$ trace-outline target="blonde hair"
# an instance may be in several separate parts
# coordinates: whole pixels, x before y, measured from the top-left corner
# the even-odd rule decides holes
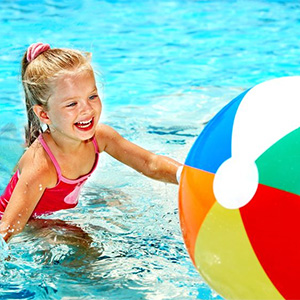
[[[43,52],[30,62],[27,59],[27,50],[25,53],[22,60],[22,72],[21,70],[23,88],[25,93],[25,100],[28,120],[28,124],[25,131],[26,143],[29,147],[43,131],[39,119],[35,114],[33,110],[34,105],[41,105],[46,111],[48,108],[48,101],[52,93],[53,83],[60,75],[70,72],[85,70],[89,70],[93,71],[90,64],[91,58],[91,53],[85,53],[71,49],[62,49],[57,48],[53,49],[49,49]]]

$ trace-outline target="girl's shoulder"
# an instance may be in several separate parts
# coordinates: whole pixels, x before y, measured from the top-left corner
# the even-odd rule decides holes
[[[99,152],[105,151],[105,149],[108,143],[113,139],[120,137],[116,130],[109,126],[101,123],[102,124],[98,124],[95,135],[98,144],[99,150]]]
[[[18,167],[20,174],[24,173],[34,178],[40,178],[48,187],[52,187],[56,185],[57,181],[57,175],[55,167],[52,162],[50,158],[39,141],[38,138],[25,152],[19,161]]]

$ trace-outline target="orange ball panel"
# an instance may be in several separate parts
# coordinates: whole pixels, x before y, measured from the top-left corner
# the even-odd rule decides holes
[[[180,221],[184,239],[188,250],[192,260],[195,266],[195,245],[199,230],[208,212],[216,201],[214,196],[212,187],[213,187],[214,174],[194,168],[185,165],[181,177],[179,192],[179,203]]]

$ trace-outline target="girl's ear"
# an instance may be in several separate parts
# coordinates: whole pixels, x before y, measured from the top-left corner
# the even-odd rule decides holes
[[[34,105],[33,108],[33,110],[36,115],[42,123],[50,125],[51,122],[47,113],[41,105]]]

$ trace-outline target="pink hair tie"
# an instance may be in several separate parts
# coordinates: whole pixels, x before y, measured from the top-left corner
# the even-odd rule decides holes
[[[27,50],[27,61],[30,62],[36,58],[39,55],[45,51],[46,51],[51,48],[49,44],[38,43],[34,43],[29,46]]]

